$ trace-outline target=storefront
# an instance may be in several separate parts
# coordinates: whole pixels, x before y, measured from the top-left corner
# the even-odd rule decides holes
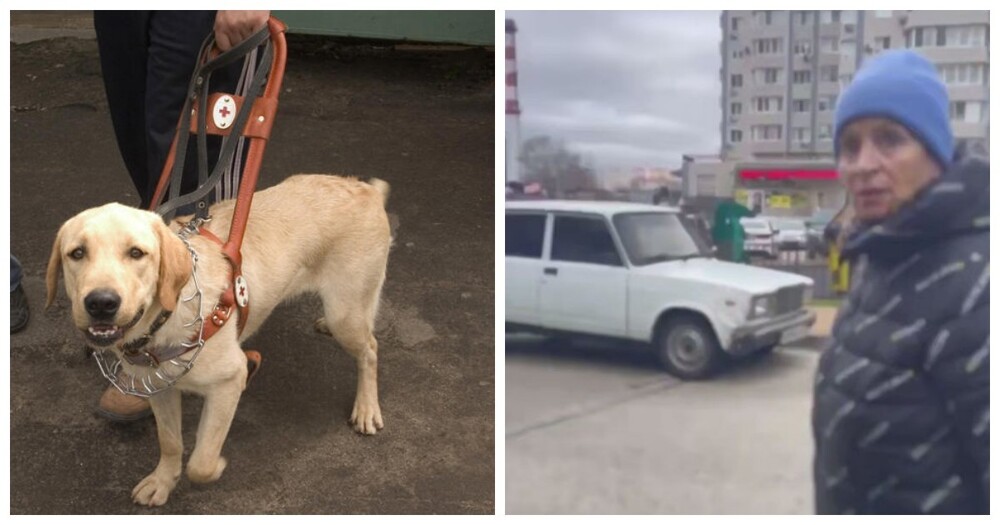
[[[758,214],[768,216],[781,216],[810,217],[819,209],[840,209],[846,199],[846,192],[832,163],[794,164],[753,162],[755,163],[738,163],[734,170],[735,182],[734,199]]]

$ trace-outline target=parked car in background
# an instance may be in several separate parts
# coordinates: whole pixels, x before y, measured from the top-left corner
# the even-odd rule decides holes
[[[775,241],[779,250],[804,250],[807,246],[807,227],[804,219],[788,217],[777,217],[769,219],[773,230],[775,231]]]
[[[756,217],[746,217],[740,219],[740,223],[743,227],[745,232],[744,251],[748,256],[763,256],[772,259],[777,258],[778,250],[775,238],[775,233],[770,223],[766,218]]]
[[[824,231],[831,220],[837,214],[838,210],[832,209],[819,209],[810,218],[806,219],[807,246],[806,247],[810,257],[823,256],[827,255],[826,243],[823,238]]]
[[[505,327],[508,332],[531,332],[549,335],[581,335],[649,343],[669,372],[684,379],[708,378],[729,356],[739,356],[768,350],[806,336],[816,316],[805,307],[811,298],[813,280],[795,274],[716,260],[696,242],[679,217],[677,208],[618,202],[559,201],[507,201],[505,219]]]

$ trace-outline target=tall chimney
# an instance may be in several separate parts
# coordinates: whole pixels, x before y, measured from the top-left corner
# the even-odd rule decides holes
[[[505,128],[505,181],[512,182],[521,182],[520,167],[520,149],[519,124],[520,108],[517,93],[517,76],[515,35],[517,30],[515,22],[511,19],[506,19],[505,78],[506,105]]]

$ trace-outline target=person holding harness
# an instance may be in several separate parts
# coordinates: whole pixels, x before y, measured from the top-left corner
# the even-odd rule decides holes
[[[140,198],[139,208],[147,209],[152,205],[157,185],[169,154],[194,69],[205,37],[213,32],[217,49],[223,53],[240,44],[267,24],[270,11],[95,11],[94,19],[104,83],[119,151]],[[99,415],[115,421],[131,421],[151,416],[148,400],[126,395],[110,385],[102,395],[96,411]],[[237,92],[243,64],[237,62],[220,68],[210,79],[210,91]],[[195,145],[192,141],[187,147],[192,154],[180,156],[185,158],[182,181],[178,189],[181,194],[187,194],[198,188],[199,182]],[[207,205],[235,190],[239,176],[239,152],[233,174],[223,180],[220,191],[207,194],[202,201]],[[209,136],[207,140],[208,162],[214,162],[220,155],[221,137]],[[173,210],[179,214],[194,213],[195,203]]]

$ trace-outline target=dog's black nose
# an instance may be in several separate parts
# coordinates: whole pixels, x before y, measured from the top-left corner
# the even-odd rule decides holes
[[[85,308],[92,318],[99,320],[110,320],[115,316],[120,306],[121,300],[118,294],[111,290],[107,289],[99,289],[93,291],[86,296],[84,300]]]

